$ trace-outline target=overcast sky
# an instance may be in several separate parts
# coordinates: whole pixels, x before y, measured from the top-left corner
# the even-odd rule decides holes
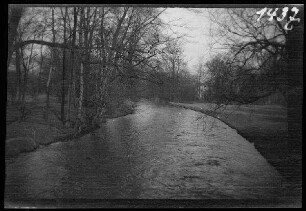
[[[180,34],[184,34],[186,35],[184,47],[184,52],[186,60],[188,63],[189,70],[192,72],[196,71],[194,67],[198,62],[200,60],[204,61],[208,59],[211,52],[209,47],[210,39],[211,39],[209,35],[210,23],[208,16],[207,9],[203,8],[196,9],[199,13],[194,12],[195,9],[179,8],[168,8],[161,16],[162,20],[166,22],[170,22],[172,26],[172,30]]]
[[[184,44],[183,48],[186,61],[188,65],[188,70],[192,73],[196,73],[196,67],[199,63],[199,59],[203,63],[209,59],[214,52],[209,46],[212,40],[211,36],[209,36],[209,32],[211,25],[209,20],[207,8],[167,8],[160,16],[163,21],[170,24],[172,26],[167,28],[172,30],[180,35],[186,35],[184,38]]]

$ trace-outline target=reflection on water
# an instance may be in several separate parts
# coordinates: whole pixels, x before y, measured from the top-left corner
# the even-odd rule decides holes
[[[155,105],[147,102],[140,102],[134,114],[119,118],[110,120],[98,130],[75,141],[54,144],[40,148],[34,152],[22,154],[16,158],[6,160],[5,198],[89,198],[93,199],[116,198],[123,198],[127,199],[144,198],[150,199],[165,198],[183,199],[214,198],[220,199],[225,198],[231,199],[252,198],[272,198],[281,197],[284,191],[281,177],[278,173],[256,150],[253,145],[246,141],[233,130],[220,121],[196,112],[179,108]]]

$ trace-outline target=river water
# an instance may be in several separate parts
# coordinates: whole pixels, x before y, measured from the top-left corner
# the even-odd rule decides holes
[[[156,105],[142,100],[138,105],[135,113],[127,116],[109,120],[98,130],[74,141],[54,143],[48,146],[41,147],[33,152],[20,154],[17,158],[6,159],[5,199],[75,199],[79,198],[96,199],[272,199],[282,197],[284,190],[284,184],[281,176],[260,154],[254,146],[221,121],[194,111],[175,107]]]

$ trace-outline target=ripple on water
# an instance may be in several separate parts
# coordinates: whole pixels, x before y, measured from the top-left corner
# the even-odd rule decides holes
[[[6,195],[13,197],[16,192],[19,196],[38,197],[40,193],[43,197],[80,198],[161,198],[190,199],[197,198],[258,198],[271,196],[276,198],[280,195],[281,179],[278,174],[255,149],[252,145],[238,135],[236,131],[225,126],[221,121],[206,117],[199,121],[195,120],[199,113],[184,109],[152,105],[147,103],[139,104],[136,114],[109,121],[105,124],[105,128],[97,131],[95,137],[87,136],[75,141],[64,143],[58,143],[41,148],[34,152],[22,155],[14,160],[6,159]],[[215,126],[210,127],[213,121]]]

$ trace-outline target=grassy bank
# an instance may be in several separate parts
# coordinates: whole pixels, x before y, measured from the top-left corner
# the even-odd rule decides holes
[[[286,108],[275,105],[253,105],[237,106],[229,105],[216,110],[214,104],[195,103],[191,104],[183,103],[169,103],[172,105],[186,108],[201,112],[219,119],[234,129],[236,129],[238,133],[249,141],[253,143],[256,148],[267,160],[273,166],[285,177],[295,190],[297,195],[301,193],[302,158],[300,153],[293,153],[288,150],[288,133],[287,112]]]
[[[20,114],[17,105],[11,104],[7,104],[6,115],[6,131],[5,154],[7,157],[16,156],[22,152],[29,152],[34,150],[41,145],[46,145],[60,141],[66,141],[80,137],[100,127],[97,125],[84,129],[77,134],[75,134],[73,128],[63,125],[59,119],[60,109],[60,105],[54,98],[50,104],[50,111],[48,121],[44,119],[45,98],[32,100],[28,99],[26,103],[26,107],[28,115],[24,121],[17,121]],[[107,112],[104,118],[115,118],[133,113],[134,109],[134,103],[130,101],[126,101],[126,102],[115,108],[111,112]],[[76,116],[76,112],[73,108],[70,116],[74,117]]]

